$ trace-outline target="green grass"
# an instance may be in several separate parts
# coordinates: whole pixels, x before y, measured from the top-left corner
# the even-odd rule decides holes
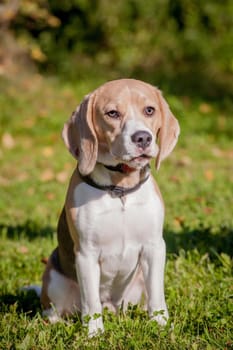
[[[3,92],[0,96],[1,113],[0,118],[0,169],[0,297],[1,305],[0,328],[0,349],[52,349],[220,349],[233,349],[233,289],[232,266],[233,237],[232,198],[233,183],[232,170],[232,134],[233,128],[231,110],[223,107],[222,101],[210,104],[200,98],[191,101],[188,97],[167,96],[171,106],[180,123],[182,132],[177,147],[171,156],[163,163],[159,172],[155,174],[166,203],[166,219],[164,233],[167,244],[167,262],[165,279],[166,287],[166,297],[170,315],[169,325],[162,329],[148,319],[147,314],[137,307],[130,307],[126,314],[114,315],[105,311],[105,334],[88,340],[86,330],[82,327],[78,316],[56,325],[47,324],[42,318],[39,301],[33,292],[27,293],[20,291],[21,286],[32,284],[40,284],[41,276],[44,266],[40,262],[43,257],[47,257],[56,245],[56,223],[63,204],[69,177],[75,164],[63,145],[60,136],[62,125],[83,96],[94,88],[99,85],[100,81],[83,81],[74,86],[62,84],[54,79],[45,79],[37,75],[17,82],[1,81],[0,86]]]

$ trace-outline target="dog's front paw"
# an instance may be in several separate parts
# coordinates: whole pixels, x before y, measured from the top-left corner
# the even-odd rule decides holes
[[[88,335],[90,338],[95,336],[99,333],[103,333],[104,332],[104,328],[103,323],[102,316],[97,317],[99,318],[93,317],[88,321]]]
[[[152,321],[156,321],[160,326],[166,326],[169,316],[167,310],[160,310],[162,311],[154,312],[150,317]]]

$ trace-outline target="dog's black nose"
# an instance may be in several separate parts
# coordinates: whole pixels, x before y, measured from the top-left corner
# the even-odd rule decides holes
[[[143,150],[147,148],[151,143],[152,139],[152,137],[150,133],[146,131],[138,131],[132,135],[131,138],[132,142],[136,144],[138,148],[142,148]]]

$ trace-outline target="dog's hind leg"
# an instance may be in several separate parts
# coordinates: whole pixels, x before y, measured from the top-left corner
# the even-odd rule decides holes
[[[48,317],[49,321],[53,323],[57,322],[63,316],[70,315],[80,310],[80,295],[78,283],[73,280],[67,277],[53,268],[52,264],[49,261],[43,276],[43,283],[41,295],[41,302],[43,309],[43,316]]]

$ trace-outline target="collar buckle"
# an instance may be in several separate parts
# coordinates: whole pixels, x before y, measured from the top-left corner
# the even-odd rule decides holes
[[[125,193],[128,190],[122,187],[111,185],[110,185],[108,190],[107,190],[113,198],[120,198],[124,197]]]

